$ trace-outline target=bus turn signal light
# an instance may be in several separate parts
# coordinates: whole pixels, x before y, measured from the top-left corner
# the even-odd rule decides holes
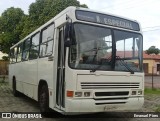
[[[82,92],[75,92],[75,97],[82,97]]]
[[[73,97],[74,92],[72,91],[67,91],[67,97]]]

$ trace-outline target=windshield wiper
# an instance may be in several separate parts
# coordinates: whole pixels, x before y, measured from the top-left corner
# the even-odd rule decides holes
[[[120,60],[120,62],[132,73],[130,74],[134,74],[134,72],[124,61],[120,56],[116,56],[116,59]]]
[[[102,62],[101,63],[99,66],[91,70],[90,72],[94,72],[99,69],[100,67],[103,66]],[[110,62],[111,61],[111,56],[109,58],[105,59],[105,61]],[[102,61],[102,60],[101,60]]]

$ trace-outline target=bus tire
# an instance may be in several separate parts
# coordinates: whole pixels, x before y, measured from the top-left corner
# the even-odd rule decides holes
[[[39,103],[40,111],[43,115],[47,115],[49,112],[49,95],[48,86],[45,84],[40,87],[39,96],[39,102],[38,100]]]
[[[20,96],[20,94],[16,89],[16,80],[13,80],[12,86],[13,90],[13,95],[16,97]]]

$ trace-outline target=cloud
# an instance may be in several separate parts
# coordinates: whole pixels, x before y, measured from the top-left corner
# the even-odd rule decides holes
[[[113,4],[114,3],[110,0],[79,0],[81,4],[87,4],[90,9],[92,9],[99,10],[106,7],[107,6],[109,6]],[[113,1],[114,1],[115,0],[113,0]]]
[[[0,0],[0,16],[4,11],[5,10],[8,8],[12,7],[16,7],[20,8],[27,14],[28,14],[28,10],[29,6],[32,2],[35,2],[35,0]]]
[[[136,20],[141,23],[142,28],[158,26],[160,26],[160,9],[159,4],[160,6],[160,1],[158,0],[120,0],[98,0],[78,0],[82,3],[83,3],[87,4],[91,9],[99,10],[104,12],[122,16],[125,17]],[[156,47],[160,48],[160,38],[159,36],[160,30],[154,30],[156,31],[152,31],[144,32],[143,37],[144,35],[144,49],[148,49],[151,45],[155,45]],[[147,29],[147,30],[152,30],[155,28],[149,28],[151,29]],[[155,29],[160,29],[160,27],[158,28]],[[146,29],[142,29],[145,31]]]
[[[160,38],[158,33],[160,33],[160,30],[156,31],[157,32],[154,31],[144,32],[143,36],[144,34],[144,43],[143,41],[144,45],[144,50],[148,49],[151,45],[152,47],[152,45],[158,47],[156,48],[160,48]]]

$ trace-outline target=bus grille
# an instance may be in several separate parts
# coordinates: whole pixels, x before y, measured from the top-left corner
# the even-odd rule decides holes
[[[114,91],[110,91],[112,92],[95,92],[95,98],[94,96],[95,103],[96,105],[100,105],[113,104],[123,104],[127,103],[129,96],[129,91],[120,91],[118,92]]]
[[[135,89],[139,88],[140,84],[141,83],[135,82],[130,83],[128,82],[81,82],[81,89],[112,89],[117,88],[115,89],[120,88],[127,88],[125,89],[129,88],[127,89],[132,88],[137,88]]]
[[[97,97],[104,96],[125,96],[129,94],[129,91],[125,91],[121,92],[95,92],[95,96]]]
[[[114,92],[114,95],[110,96],[112,95],[108,96],[104,95],[102,97],[96,96],[97,95],[96,93],[102,93],[105,94],[103,93],[113,94],[113,92],[97,92],[95,93],[95,99],[94,97],[95,103],[97,105],[112,104],[123,104],[127,103],[129,96],[128,97],[127,93],[129,94],[129,92],[123,94],[125,95],[121,95],[121,96],[117,93],[119,92]]]

